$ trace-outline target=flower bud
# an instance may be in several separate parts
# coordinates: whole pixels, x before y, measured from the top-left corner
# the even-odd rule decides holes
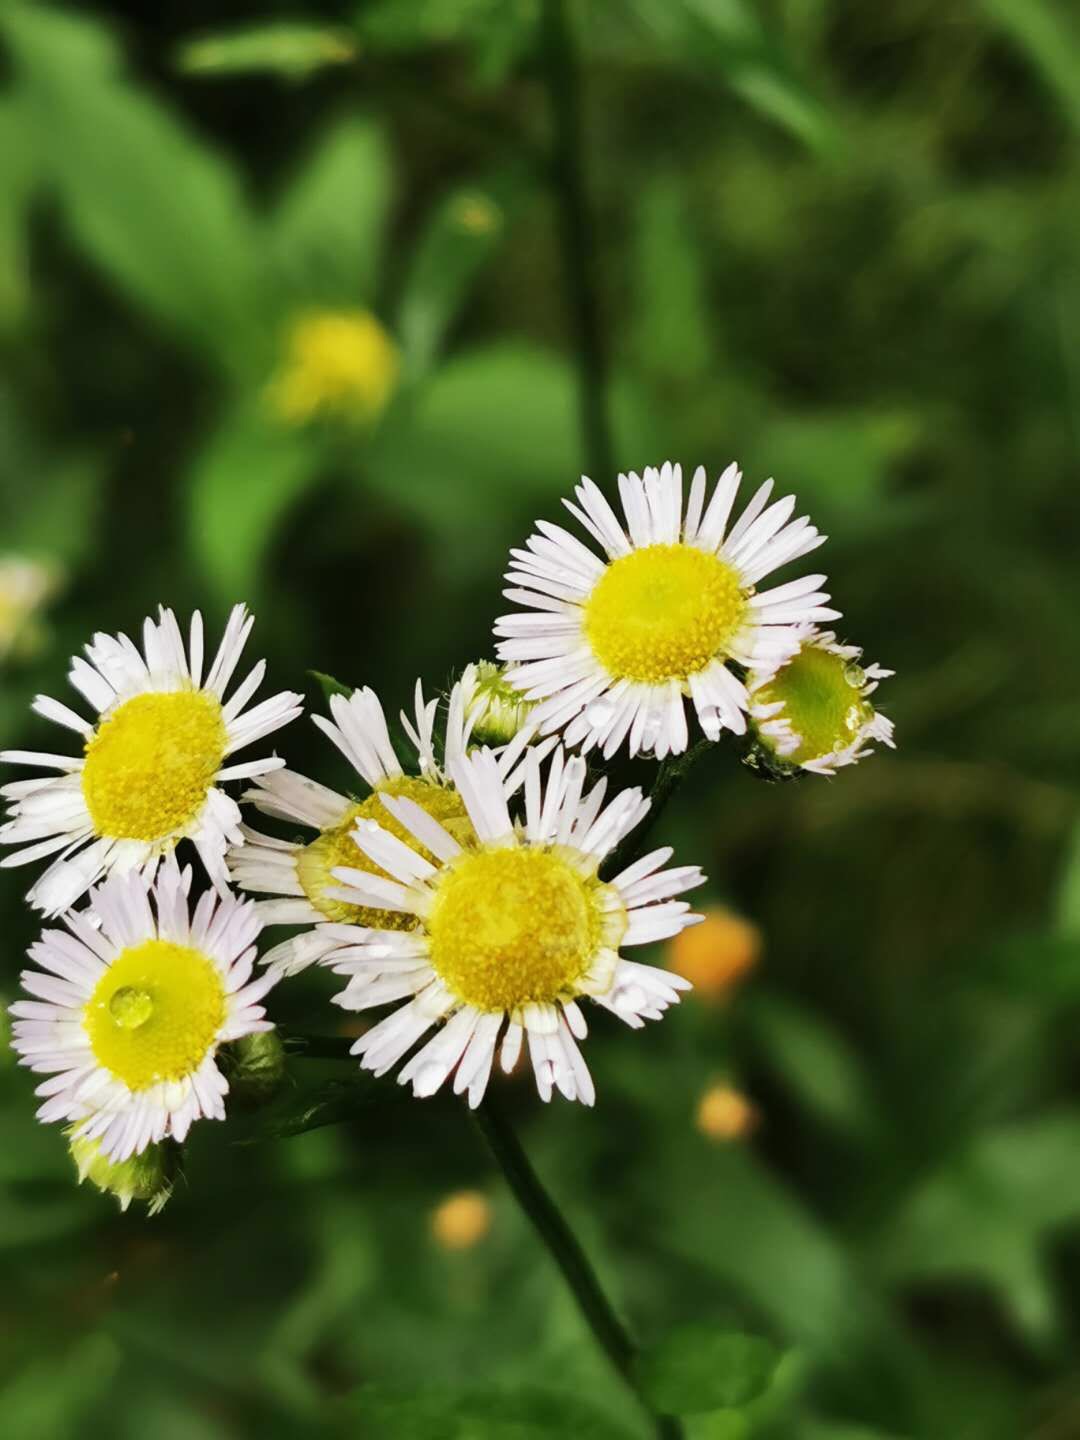
[[[270,1102],[277,1095],[285,1076],[286,1066],[284,1046],[276,1030],[249,1033],[223,1047],[219,1054],[233,1100],[242,1107],[256,1109]]]
[[[170,1141],[149,1145],[141,1152],[125,1161],[114,1162],[102,1155],[99,1140],[79,1137],[74,1134],[75,1126],[68,1130],[70,1152],[77,1168],[79,1184],[88,1180],[103,1193],[111,1194],[118,1200],[121,1211],[126,1212],[133,1200],[146,1203],[149,1217],[159,1213],[170,1198],[178,1165],[179,1148]]]
[[[471,738],[473,744],[496,747],[508,744],[527,725],[533,705],[506,680],[507,667],[486,660],[469,665],[461,678],[467,711],[472,721]]]
[[[39,647],[43,637],[37,617],[41,609],[58,588],[61,576],[56,566],[48,562],[19,555],[0,556],[0,662],[9,656],[30,659]]]
[[[746,682],[751,701],[751,745],[744,758],[747,765],[769,779],[788,779],[803,771],[831,775],[840,767],[857,763],[875,740],[894,747],[892,723],[869,702],[881,679],[894,673],[875,664],[863,667],[859,648],[838,643],[835,634],[809,628],[803,634],[796,652],[770,669],[751,672]]]
[[[430,1222],[432,1235],[439,1247],[448,1251],[468,1250],[485,1238],[491,1228],[492,1214],[490,1202],[481,1192],[474,1190],[461,1190],[448,1195],[432,1213]]]
[[[721,906],[705,907],[702,923],[682,930],[669,944],[668,962],[671,969],[692,982],[697,997],[714,1002],[725,998],[733,989],[758,963],[762,947],[761,931],[752,922]]]

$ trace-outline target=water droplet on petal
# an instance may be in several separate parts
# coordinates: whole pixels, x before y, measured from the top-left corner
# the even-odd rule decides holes
[[[153,1012],[154,1004],[152,996],[145,990],[130,986],[125,986],[116,990],[109,1001],[109,1011],[115,1023],[124,1030],[135,1030],[149,1020]]]
[[[584,717],[590,726],[597,730],[603,730],[608,726],[615,716],[615,707],[610,701],[598,700],[587,705],[584,713]]]
[[[845,665],[843,673],[845,681],[849,686],[861,690],[867,681],[866,672],[860,665],[853,661]]]

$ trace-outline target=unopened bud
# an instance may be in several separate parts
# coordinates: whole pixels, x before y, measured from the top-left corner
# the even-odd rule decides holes
[[[148,1146],[138,1154],[125,1161],[115,1162],[102,1155],[99,1140],[74,1136],[73,1128],[68,1131],[70,1152],[77,1168],[79,1183],[89,1180],[99,1190],[116,1198],[122,1211],[126,1212],[133,1200],[145,1203],[150,1216],[157,1214],[170,1198],[178,1165],[179,1150],[176,1145],[168,1141]]]
[[[244,1108],[256,1109],[270,1102],[277,1094],[285,1078],[286,1066],[284,1046],[276,1030],[248,1034],[222,1047],[218,1056],[229,1084],[231,1099]]]
[[[528,722],[533,706],[506,678],[508,667],[487,661],[481,661],[468,666],[462,677],[466,698],[466,709],[472,720],[471,738],[474,744],[496,747],[509,744]]]

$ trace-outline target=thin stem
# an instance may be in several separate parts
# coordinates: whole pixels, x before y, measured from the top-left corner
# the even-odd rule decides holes
[[[674,795],[697,762],[713,745],[713,741],[702,739],[681,755],[667,757],[659,766],[650,796],[650,809],[641,824],[620,843],[604,863],[603,872],[605,876],[617,875],[643,853],[646,841]]]
[[[552,177],[556,192],[559,231],[573,315],[580,381],[579,390],[582,429],[586,461],[597,480],[613,475],[613,449],[607,399],[606,360],[598,298],[598,268],[594,232],[591,224],[583,163],[582,82],[565,0],[544,0],[541,27],[541,57],[552,115]]]
[[[284,1048],[287,1056],[295,1058],[306,1058],[322,1060],[351,1060],[351,1047],[355,1042],[353,1038],[347,1037],[301,1034],[294,1031],[282,1034]]]
[[[653,1419],[656,1440],[679,1440],[683,1433],[679,1420],[655,1414],[639,1392],[634,1365],[637,1349],[601,1287],[594,1270],[572,1230],[534,1170],[509,1120],[489,1094],[474,1113],[475,1121],[515,1197],[561,1271],[591,1331],[611,1363]]]

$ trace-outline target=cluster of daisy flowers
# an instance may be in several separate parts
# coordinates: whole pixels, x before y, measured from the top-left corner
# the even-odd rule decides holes
[[[278,756],[240,757],[302,714],[302,697],[287,690],[255,704],[265,663],[234,684],[253,619],[238,605],[209,664],[198,613],[184,634],[170,609],[145,622],[141,640],[97,634],[70,668],[83,710],[40,696],[34,709],[78,736],[78,753],[0,752],[0,760],[34,772],[3,787],[10,817],[0,829],[5,868],[47,862],[26,898],[53,923],[30,950],[12,1030],[20,1061],[42,1075],[40,1119],[65,1123],[81,1176],[129,1166],[113,1193],[159,1201],[168,1190],[149,1157],[184,1140],[194,1120],[224,1118],[230,1051],[274,1029],[263,1004],[273,985],[315,965],[344,982],[332,1002],[347,1012],[384,1011],[351,1046],[362,1067],[379,1075],[392,1071],[421,1098],[448,1086],[478,1106],[495,1070],[530,1064],[539,1094],[594,1104],[594,1085],[581,1050],[589,1000],[636,1029],[661,1016],[689,985],[683,977],[632,958],[637,948],[668,940],[699,919],[682,896],[705,881],[696,865],[673,865],[670,846],[638,854],[633,837],[651,802],[638,786],[611,793],[596,764],[622,750],[663,761],[689,748],[688,703],[706,740],[740,736],[744,760],[775,779],[803,771],[830,774],[893,738],[870,698],[885,672],[820,625],[838,619],[817,573],[759,590],[768,574],[813,552],[825,538],[766,482],[732,522],[740,475],[732,465],[711,490],[699,468],[684,499],[680,466],[619,476],[622,518],[588,478],[565,503],[593,545],[547,521],[513,554],[506,597],[521,608],[495,622],[498,661],[469,666],[446,697],[427,698],[418,681],[412,713],[400,715],[408,746],[394,744],[382,703],[370,687],[335,695],[315,723],[356,775],[346,794],[291,770]],[[197,894],[190,854],[206,878]]]

